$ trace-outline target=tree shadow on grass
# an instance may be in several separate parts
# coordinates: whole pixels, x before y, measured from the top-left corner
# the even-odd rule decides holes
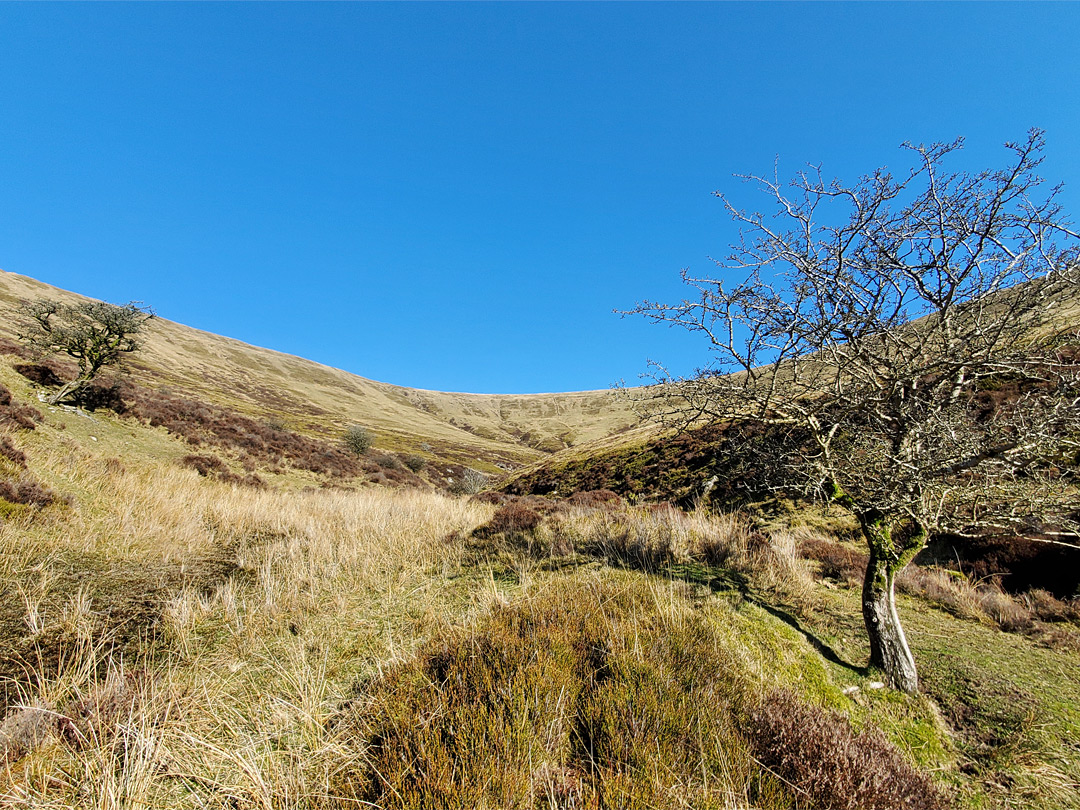
[[[737,592],[742,600],[753,604],[786,624],[798,633],[824,658],[830,662],[863,677],[868,674],[868,668],[864,666],[857,666],[845,660],[827,643],[802,625],[796,616],[763,600],[752,592],[748,579],[743,574],[727,569],[712,567],[697,563],[669,565],[658,572],[670,578],[706,586],[714,593]]]

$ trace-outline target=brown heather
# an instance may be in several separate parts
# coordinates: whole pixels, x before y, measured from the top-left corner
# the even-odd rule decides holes
[[[23,404],[14,399],[9,389],[0,384],[0,427],[11,427],[29,430],[34,430],[43,417],[39,411],[31,406]]]
[[[499,607],[473,630],[449,632],[379,680],[345,717],[338,731],[361,751],[363,766],[340,773],[337,793],[377,807],[788,808],[810,797],[822,808],[937,808],[945,805],[926,776],[917,772],[879,733],[854,733],[844,720],[778,690],[759,697],[723,634],[704,613],[689,609],[670,588],[639,580],[569,582],[513,606]]]

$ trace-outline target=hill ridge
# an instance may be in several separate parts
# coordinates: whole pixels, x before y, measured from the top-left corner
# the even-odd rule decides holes
[[[503,469],[538,460],[560,449],[603,438],[638,422],[628,403],[609,390],[554,392],[538,394],[483,394],[414,388],[378,381],[310,359],[159,318],[148,327],[144,349],[128,363],[135,383],[174,390],[257,417],[304,420],[295,429],[329,437],[350,424],[361,424],[377,432],[384,448],[416,450],[428,445],[434,454],[458,461],[473,461]],[[21,299],[43,297],[72,301],[87,298],[21,274],[0,270],[0,334],[15,338],[16,309]]]

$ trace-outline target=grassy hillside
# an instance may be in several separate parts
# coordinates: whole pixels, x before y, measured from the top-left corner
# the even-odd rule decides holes
[[[361,424],[376,431],[379,448],[429,453],[434,457],[466,464],[478,463],[485,469],[516,466],[573,444],[609,435],[638,421],[627,403],[609,391],[529,395],[483,395],[415,390],[372,381],[300,358],[244,344],[158,318],[149,325],[144,348],[129,364],[135,384],[166,389],[261,419],[281,420],[297,431],[335,437],[347,424]],[[0,335],[15,336],[17,303],[25,299],[48,298],[72,302],[80,297],[28,278],[0,271]]]
[[[925,693],[914,698],[879,687],[880,674],[867,669],[858,584],[863,551],[837,516],[782,509],[766,524],[716,511],[685,512],[649,503],[651,496],[676,497],[713,468],[709,436],[651,445],[637,429],[562,451],[593,462],[564,467],[560,500],[486,492],[472,498],[447,494],[385,460],[338,461],[327,455],[335,429],[360,421],[407,449],[441,440],[440,452],[518,463],[538,454],[521,444],[478,438],[430,411],[404,404],[423,397],[460,415],[470,401],[496,425],[495,398],[405,391],[160,321],[135,376],[127,413],[45,407],[10,353],[0,361],[0,806],[104,808],[180,807],[289,808],[1080,808],[1080,603],[1038,587],[1012,593],[969,569],[950,572],[932,560],[905,576],[900,606],[921,671]],[[595,431],[612,413],[586,414],[591,394],[513,398],[521,424],[550,432],[561,418]],[[346,389],[357,403],[382,402],[384,423],[330,409]],[[625,489],[638,503],[595,489],[619,480],[650,482]],[[592,451],[609,442],[643,442],[652,455],[615,448],[606,456]],[[35,290],[32,282],[2,276],[6,290]],[[397,487],[364,486],[374,474]]]
[[[7,505],[0,528],[0,668],[4,716],[0,730],[0,803],[57,807],[862,807],[1077,807],[1080,680],[1075,628],[1067,614],[1029,634],[1005,633],[984,615],[913,593],[901,600],[929,691],[923,698],[873,689],[858,617],[859,594],[836,561],[851,549],[804,526],[761,536],[738,518],[624,506],[599,496],[565,503],[463,499],[420,490],[306,491],[249,488],[202,477],[165,459],[178,439],[119,419],[109,431],[72,412],[48,412],[37,428],[4,434],[24,458],[20,476],[52,494],[51,502]],[[116,455],[130,441],[157,445],[162,457]],[[832,549],[832,569],[799,553],[813,542]]]

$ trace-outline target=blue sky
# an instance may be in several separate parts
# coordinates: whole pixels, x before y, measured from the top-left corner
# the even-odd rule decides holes
[[[1008,158],[1001,144],[1037,126],[1047,130],[1046,177],[1066,182],[1064,201],[1075,222],[1080,204],[1080,7],[1077,3],[361,4],[0,4],[0,267],[105,300],[143,300],[173,320],[409,387],[508,393],[600,388],[637,377],[651,357],[684,374],[706,360],[698,340],[611,312],[642,299],[678,299],[680,268],[706,272],[735,235],[713,190],[745,191],[730,175],[770,170],[777,155],[787,176],[809,161],[844,179],[902,159],[899,143],[968,138],[960,169],[998,165]]]

